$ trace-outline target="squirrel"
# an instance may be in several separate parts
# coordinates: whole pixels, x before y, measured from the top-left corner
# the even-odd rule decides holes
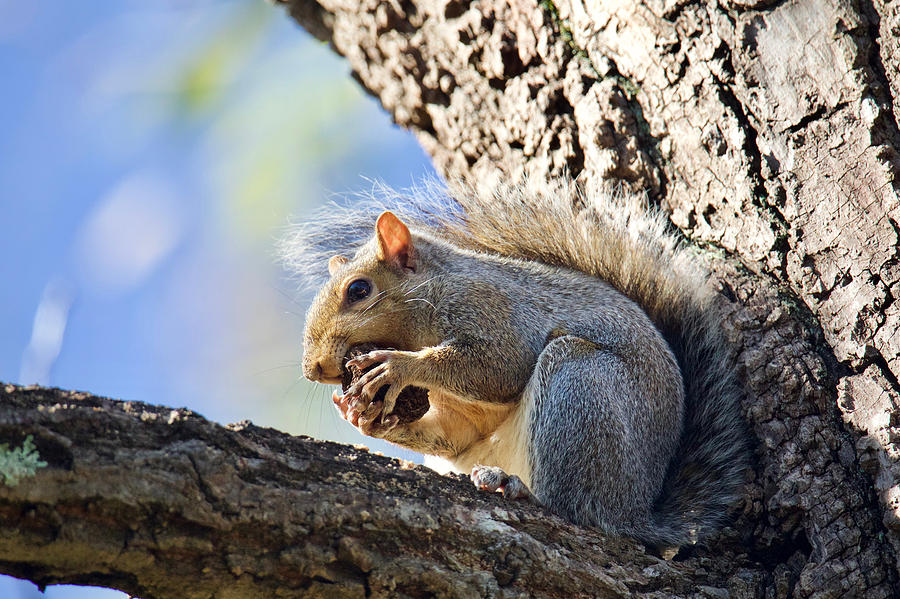
[[[353,358],[348,365],[370,369],[333,401],[342,416],[363,433],[450,462],[458,472],[470,472],[476,487],[534,501],[573,523],[598,527],[614,535],[633,537],[650,545],[675,547],[700,541],[720,528],[737,497],[748,459],[748,438],[740,411],[740,390],[701,271],[688,251],[666,228],[667,222],[639,196],[569,181],[550,181],[541,192],[536,184],[479,186],[458,182],[447,193],[436,185],[415,191],[411,200],[388,190],[382,199],[329,208],[284,241],[286,266],[312,279],[317,266],[327,264],[329,276],[307,312],[302,373],[313,382],[339,383],[349,348],[371,342],[381,348]],[[402,424],[393,412],[398,395],[408,385],[427,389],[430,406],[422,418]],[[383,400],[373,398],[387,384]]]

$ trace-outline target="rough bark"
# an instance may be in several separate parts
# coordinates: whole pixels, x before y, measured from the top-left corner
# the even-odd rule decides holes
[[[722,263],[740,264],[755,274],[744,287],[751,296],[770,283],[778,290],[763,310],[773,317],[783,313],[777,301],[790,305],[799,331],[776,342],[783,346],[750,359],[748,417],[761,445],[747,509],[759,521],[750,541],[755,551],[774,553],[772,568],[800,568],[793,595],[836,594],[835,579],[862,594],[872,583],[872,560],[882,563],[895,581],[900,545],[900,308],[900,263],[900,176],[900,5],[884,0],[706,0],[552,1],[362,0],[285,0],[293,17],[346,57],[360,83],[380,100],[399,125],[413,129],[445,176],[561,175],[614,178],[650,193],[687,237],[728,252]],[[747,350],[743,332],[734,341]]]
[[[729,572],[706,566],[708,558],[694,556],[681,565],[649,555],[638,543],[579,529],[524,502],[509,503],[496,494],[478,493],[467,479],[440,476],[423,467],[374,455],[353,447],[288,435],[246,423],[222,428],[189,411],[100,398],[83,393],[8,385],[0,391],[0,438],[18,442],[30,434],[46,466],[13,487],[0,486],[0,571],[30,579],[41,585],[63,582],[110,586],[143,598],[436,596],[441,597],[592,596],[623,597],[661,587],[670,595],[687,596],[697,583],[706,585],[709,597],[727,589]],[[751,561],[738,550],[730,570]]]
[[[399,124],[414,131],[445,176],[560,175],[613,178],[650,193],[687,237],[704,245],[719,285],[725,323],[746,388],[745,412],[756,442],[756,461],[734,526],[706,548],[687,549],[669,562],[650,557],[641,546],[566,525],[531,508],[473,494],[465,483],[398,466],[373,456],[251,428],[228,431],[183,414],[166,425],[168,410],[103,403],[105,410],[28,408],[17,389],[6,393],[1,440],[32,431],[42,453],[63,456],[18,487],[1,489],[3,570],[44,582],[62,580],[113,584],[147,597],[210,596],[303,589],[311,596],[337,594],[435,596],[592,595],[783,597],[899,597],[900,513],[900,268],[897,245],[900,234],[900,6],[888,0],[748,0],[591,2],[414,0],[284,0],[302,26],[346,56],[359,82],[376,96]],[[51,421],[79,412],[90,434],[73,443]]]

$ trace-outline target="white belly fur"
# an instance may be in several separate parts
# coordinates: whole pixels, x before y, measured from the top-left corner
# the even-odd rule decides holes
[[[527,402],[521,401],[503,422],[495,429],[493,433],[474,443],[466,450],[455,457],[447,460],[455,471],[464,474],[469,474],[475,465],[498,466],[508,474],[515,474],[530,488],[530,468],[527,457],[527,453],[529,441],[528,437]]]

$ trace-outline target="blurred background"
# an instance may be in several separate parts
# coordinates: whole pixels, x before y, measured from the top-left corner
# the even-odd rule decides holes
[[[330,388],[308,385],[299,373],[300,339],[309,290],[299,289],[279,267],[273,246],[291,219],[298,220],[333,194],[369,189],[373,180],[404,188],[435,173],[412,135],[394,126],[386,113],[351,80],[347,63],[295,25],[282,11],[259,0],[99,0],[80,2],[0,0],[0,372],[0,381],[58,386],[118,398],[190,408],[221,424],[246,419],[292,433],[357,443],[398,456],[398,451],[361,436],[340,419],[330,403]],[[33,584],[0,575],[0,598],[108,599],[127,596],[107,589],[62,585],[49,587],[43,596]]]

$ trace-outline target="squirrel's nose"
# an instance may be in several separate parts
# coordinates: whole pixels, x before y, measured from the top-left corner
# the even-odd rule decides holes
[[[341,376],[341,371],[332,372],[325,366],[321,360],[304,361],[303,373],[305,377],[310,380],[316,382],[324,382],[331,383],[340,382]]]
[[[323,375],[323,368],[320,360],[303,360],[303,374],[308,379],[315,382],[320,380]]]

